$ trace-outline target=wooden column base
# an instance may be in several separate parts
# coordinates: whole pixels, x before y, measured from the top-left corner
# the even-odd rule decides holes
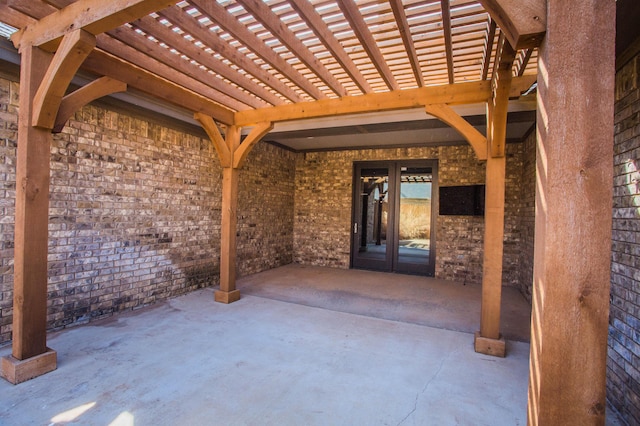
[[[493,339],[481,336],[479,331],[475,333],[474,342],[474,347],[476,352],[488,355],[500,357],[506,357],[506,343],[504,339],[501,334],[499,339]]]
[[[6,356],[1,359],[1,363],[0,376],[13,384],[18,384],[47,373],[57,369],[57,352],[47,347],[47,351],[42,354],[31,357],[24,360],[19,360],[10,355]]]
[[[220,290],[216,290],[214,293],[214,299],[216,302],[228,304],[232,303],[239,300],[241,298],[239,290],[235,290],[228,292]]]

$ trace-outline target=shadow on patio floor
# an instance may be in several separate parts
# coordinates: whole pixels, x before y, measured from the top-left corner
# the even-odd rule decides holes
[[[481,304],[481,286],[425,277],[359,270],[351,270],[292,264],[240,278],[236,287],[245,295],[250,295],[325,309],[469,333],[473,333],[479,329]],[[516,288],[503,288],[501,330],[507,340],[529,342],[530,330],[530,306]]]

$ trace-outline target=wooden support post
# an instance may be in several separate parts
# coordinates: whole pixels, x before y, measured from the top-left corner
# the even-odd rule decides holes
[[[528,418],[528,425],[605,425],[605,397],[611,253],[615,55],[615,27],[616,5],[615,0],[575,0],[548,0],[547,34],[539,52],[537,130],[538,134],[534,275]]]
[[[474,344],[476,352],[497,356],[504,357],[506,353],[506,347],[505,342],[500,333],[503,247],[504,227],[505,183],[506,158],[488,156],[486,166],[485,224],[481,315],[481,323],[480,330],[475,336]]]
[[[20,103],[16,179],[16,207],[15,230],[13,325],[13,350],[11,355],[2,359],[1,372],[3,377],[15,384],[56,369],[56,353],[46,347],[47,283],[48,223],[49,182],[51,130],[38,128],[31,125],[34,97],[50,64],[52,55],[35,47],[27,46],[21,49]]]
[[[504,224],[506,159],[505,155],[506,143],[506,130],[509,96],[512,78],[512,65],[516,54],[506,40],[497,55],[498,69],[493,78],[493,95],[487,106],[487,146],[488,150],[486,171],[485,220],[481,320],[480,331],[475,334],[474,344],[476,352],[502,357],[506,356],[506,344],[500,333]]]
[[[220,289],[214,292],[215,301],[228,304],[240,300],[240,292],[235,287],[236,280],[237,224],[238,190],[239,171],[251,150],[259,140],[273,128],[272,124],[268,122],[258,123],[241,143],[241,126],[227,126],[225,137],[223,138],[217,126],[211,117],[201,113],[195,113],[194,118],[199,121],[203,128],[207,133],[217,152],[223,171],[222,194],[220,266]]]
[[[236,276],[236,256],[237,246],[236,242],[237,226],[238,185],[239,169],[230,167],[224,167],[223,172],[222,195],[220,264],[220,290],[215,291],[214,297],[216,301],[224,303],[231,303],[240,299],[240,292],[235,288]]]

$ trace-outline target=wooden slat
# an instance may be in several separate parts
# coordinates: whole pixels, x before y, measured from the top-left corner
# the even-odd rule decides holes
[[[397,24],[398,28],[404,44],[413,72],[418,87],[424,87],[424,81],[420,64],[412,38],[411,31],[404,9],[402,0],[390,0],[391,7],[393,11]]]
[[[490,14],[493,20],[495,20],[500,28],[505,34],[511,45],[517,50],[539,46],[543,38],[546,31],[546,0],[479,0],[482,5]]]
[[[176,72],[174,68],[161,61],[151,57],[128,45],[105,34],[97,35],[97,46],[103,50],[108,52],[152,73],[202,95],[232,109],[239,110],[250,109],[247,105],[242,103],[231,97],[187,75],[180,72]],[[221,80],[220,85],[224,84]]]
[[[262,0],[236,0],[241,5],[248,11],[288,48],[292,52],[333,91],[339,96],[346,96],[347,92],[342,85],[307,48],[296,36],[271,10]]]
[[[65,35],[49,66],[41,84],[33,100],[33,108],[32,125],[48,129],[53,129],[61,101],[71,81],[81,64],[96,45],[95,36],[81,29],[77,29]]]
[[[171,78],[167,72],[168,68],[176,75],[175,79],[184,81],[191,80],[193,85],[198,84],[205,88],[202,93],[233,109],[241,109],[265,107],[269,104],[227,83],[187,60],[154,42],[127,26],[123,26],[107,33],[110,36],[126,45],[134,49],[128,50],[127,57],[131,62],[150,70],[154,69],[166,78]],[[105,38],[100,37],[100,47],[107,49]],[[110,53],[119,53],[111,48]],[[180,37],[176,33],[175,38]],[[133,52],[138,51],[139,55]],[[190,87],[193,91],[195,87]]]
[[[494,43],[496,28],[496,24],[494,20],[490,18],[490,21],[486,39],[485,42],[485,47],[483,57],[483,62],[481,79],[486,80],[488,76],[488,72],[492,55],[492,51]]]
[[[368,82],[346,51],[321,17],[307,0],[290,0],[291,5],[305,21],[331,53],[340,65],[362,92],[364,94],[373,92]]]
[[[179,34],[151,17],[145,17],[134,22],[133,25],[184,55],[232,82],[263,100],[257,99],[246,92],[227,84],[213,84],[212,87],[248,105],[255,107],[265,107],[265,101],[273,105],[279,105],[285,102],[268,90],[240,74],[229,66],[209,55]],[[132,31],[130,35],[119,38],[124,42],[136,40],[141,47],[146,45],[149,53],[155,52],[154,57],[167,58],[164,62],[208,85],[219,80],[198,66],[173,53],[147,38],[136,34]],[[115,31],[125,30],[121,28],[109,33],[114,35]]]
[[[447,62],[447,70],[448,74],[449,84],[454,84],[454,72],[453,49],[452,39],[451,32],[451,21],[449,0],[441,0],[442,21],[443,27],[444,42],[444,46]]]
[[[89,33],[95,35],[100,34],[153,12],[164,8],[176,3],[176,0],[80,0],[39,20],[36,24],[30,25],[15,33],[12,39],[18,49],[22,45],[30,45],[39,46],[47,50],[52,51],[56,49],[62,36],[71,28],[76,29],[82,28]]]
[[[5,2],[0,2],[0,21],[15,28],[22,28],[33,24],[37,21],[31,17],[16,10],[12,8]]]
[[[65,124],[72,115],[83,106],[96,99],[113,93],[126,91],[127,86],[123,82],[107,77],[102,77],[95,80],[67,95],[62,98],[55,121],[52,132],[57,133],[61,132]]]
[[[338,4],[345,17],[349,22],[353,30],[370,59],[373,64],[378,71],[390,90],[399,90],[400,88],[394,77],[392,72],[387,65],[386,61],[361,14],[356,4],[351,0],[345,0],[338,2]]]
[[[321,99],[328,97],[322,91],[315,86],[288,63],[279,55],[267,46],[253,33],[226,11],[227,10],[215,1],[199,0],[191,0],[190,3],[231,34],[238,40],[254,52],[295,84],[314,98]]]
[[[524,51],[524,54],[520,63],[519,66],[517,74],[518,76],[522,76],[524,73],[531,58],[532,54],[534,50],[533,48],[529,48]]]
[[[283,82],[260,67],[253,61],[249,59],[234,47],[189,15],[185,13],[178,7],[171,7],[159,12],[159,15],[165,18],[173,24],[176,25],[199,41],[247,72],[266,85],[271,87],[286,98],[294,102],[298,102],[304,100],[297,92]],[[197,61],[207,65],[207,60],[202,58],[209,55],[204,50],[200,53],[193,53],[194,57]],[[218,60],[214,58],[209,58],[209,61]]]
[[[130,87],[135,88],[145,93],[190,110],[194,112],[201,112],[211,116],[218,121],[225,124],[233,124],[233,111],[195,92],[188,90],[172,81],[160,77],[100,50],[94,50],[84,62],[82,68],[95,74],[107,76],[124,82]]]
[[[56,8],[48,4],[38,1],[10,0],[6,0],[6,2],[10,8],[36,20],[31,24],[34,25],[38,23],[36,21],[54,13],[58,11]],[[25,28],[21,27],[15,27],[18,28]]]

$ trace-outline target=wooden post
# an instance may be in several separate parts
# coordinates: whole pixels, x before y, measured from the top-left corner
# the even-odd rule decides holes
[[[46,345],[47,285],[48,217],[50,150],[52,135],[50,130],[34,127],[31,123],[34,96],[40,85],[51,61],[52,55],[36,47],[26,46],[21,49],[20,100],[16,178],[16,206],[14,264],[13,347],[12,356],[3,357],[1,369],[2,376],[15,384],[56,369],[56,351],[49,350]]]
[[[616,5],[614,0],[575,0],[548,0],[547,36],[540,49],[538,72],[538,108],[537,127],[538,137],[534,274],[528,417],[529,425],[604,425],[606,401],[605,397],[610,275],[612,208],[615,53],[615,27]]]
[[[239,172],[238,168],[226,167],[223,170],[222,196],[221,229],[220,274],[220,290],[215,290],[214,297],[216,301],[224,303],[231,303],[240,299],[240,292],[235,288],[236,278],[236,260],[237,244],[236,240],[237,228],[238,182]]]
[[[493,95],[488,104],[487,113],[487,145],[488,151],[486,167],[485,224],[481,316],[480,331],[475,334],[474,344],[476,352],[502,357],[506,356],[506,344],[500,333],[501,305],[505,199],[506,149],[506,130],[509,94],[512,78],[512,64],[516,53],[505,40],[497,54],[498,67],[493,78]]]
[[[503,241],[504,235],[505,179],[506,157],[493,157],[489,155],[486,164],[485,221],[482,294],[480,331],[475,333],[474,346],[476,352],[497,356],[504,357],[506,353],[506,344],[500,333],[501,298],[502,286]]]
[[[224,142],[229,151],[229,161],[223,164],[221,223],[220,272],[220,289],[214,292],[215,301],[228,304],[240,300],[240,292],[235,287],[236,280],[237,224],[238,189],[239,169],[233,166],[234,153],[240,145],[241,129],[235,126],[228,126]]]
[[[217,152],[223,171],[222,194],[220,265],[220,289],[214,292],[215,301],[228,304],[240,300],[240,292],[235,287],[236,280],[237,224],[238,190],[239,171],[251,150],[259,140],[273,128],[272,124],[268,122],[258,123],[242,142],[241,139],[241,126],[228,125],[224,139],[217,126],[211,117],[201,113],[195,113],[194,118],[199,121],[203,128],[207,133]]]

